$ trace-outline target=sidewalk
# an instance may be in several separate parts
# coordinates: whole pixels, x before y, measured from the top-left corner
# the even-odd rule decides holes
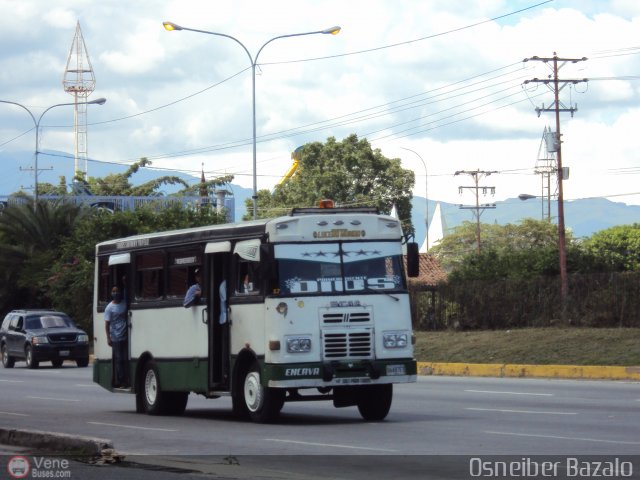
[[[615,366],[583,366],[561,365],[533,365],[511,364],[478,364],[456,363],[422,362],[418,362],[417,370],[419,375],[468,376],[491,377],[520,377],[543,378],[586,379],[594,380],[599,379],[640,381],[640,366],[631,367]]]

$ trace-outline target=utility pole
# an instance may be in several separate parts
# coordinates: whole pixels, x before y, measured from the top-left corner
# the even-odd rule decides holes
[[[477,253],[481,254],[480,218],[485,209],[495,209],[496,207],[495,203],[487,204],[480,204],[479,197],[480,189],[485,196],[488,193],[495,194],[495,187],[480,186],[479,182],[481,178],[488,176],[494,173],[499,173],[496,171],[480,171],[479,169],[475,171],[456,171],[454,175],[465,174],[472,176],[474,180],[474,186],[459,186],[459,193],[462,194],[465,189],[470,189],[475,191],[476,202],[474,206],[459,205],[459,209],[468,209],[475,210],[474,215],[476,219],[476,231]]]
[[[558,229],[559,245],[560,293],[563,306],[568,296],[568,283],[566,263],[566,235],[564,217],[563,192],[563,175],[560,124],[560,112],[570,112],[572,117],[578,106],[568,108],[560,102],[559,95],[560,91],[569,84],[574,84],[589,81],[585,78],[581,79],[558,79],[558,73],[561,68],[568,63],[575,63],[588,60],[584,57],[579,59],[571,58],[559,58],[555,52],[553,57],[545,58],[534,56],[523,61],[540,61],[552,65],[552,77],[545,79],[537,79],[527,80],[523,83],[544,83],[554,94],[554,101],[549,107],[535,108],[539,117],[542,112],[555,111],[556,125],[556,147],[558,192]]]

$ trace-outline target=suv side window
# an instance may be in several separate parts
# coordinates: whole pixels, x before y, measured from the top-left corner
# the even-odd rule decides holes
[[[5,331],[9,329],[9,327],[11,316],[9,315],[7,315],[4,319],[0,328]]]
[[[19,331],[23,329],[23,318],[22,316],[14,315],[12,318],[10,326],[12,330],[17,331]]]
[[[24,328],[24,319],[19,315],[15,315],[11,321],[11,325],[16,332],[18,332]]]

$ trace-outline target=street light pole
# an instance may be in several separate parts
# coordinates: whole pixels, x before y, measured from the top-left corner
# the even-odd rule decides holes
[[[162,24],[167,31],[178,31],[182,30],[224,37],[231,39],[241,46],[247,55],[250,61],[252,70],[252,113],[253,135],[252,148],[253,146],[253,191],[252,195],[253,205],[253,220],[257,219],[257,146],[256,109],[256,69],[258,57],[263,49],[270,43],[275,40],[285,38],[318,34],[330,34],[335,35],[339,33],[341,28],[336,26],[322,30],[316,31],[282,35],[274,37],[269,40],[262,45],[254,58],[242,42],[233,36],[221,33],[191,28],[181,26],[171,22],[166,21]]]
[[[34,212],[37,208],[39,192],[38,194],[38,172],[39,136],[40,123],[44,115],[50,110],[56,107],[63,106],[72,106],[76,103],[64,103],[52,105],[44,110],[40,115],[37,120],[29,108],[19,103],[11,101],[0,100],[0,103],[12,104],[23,108],[30,116],[34,124],[35,132],[34,170],[35,179],[34,180]],[[87,102],[84,103],[88,104],[97,104],[101,105],[106,102],[106,98],[101,98]]]
[[[420,159],[423,164],[425,171],[425,216],[426,236],[425,241],[426,239],[426,247],[428,251],[430,245],[429,242],[429,223],[428,200],[428,176],[427,165],[423,158],[415,151],[404,147],[400,147],[403,149],[409,151],[413,153]]]

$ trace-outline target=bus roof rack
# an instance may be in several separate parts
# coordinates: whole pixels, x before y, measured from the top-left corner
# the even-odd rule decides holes
[[[310,207],[304,207],[300,208],[293,208],[291,211],[290,216],[294,216],[314,214],[332,214],[353,213],[376,214],[380,213],[377,207],[342,207],[332,208]]]

